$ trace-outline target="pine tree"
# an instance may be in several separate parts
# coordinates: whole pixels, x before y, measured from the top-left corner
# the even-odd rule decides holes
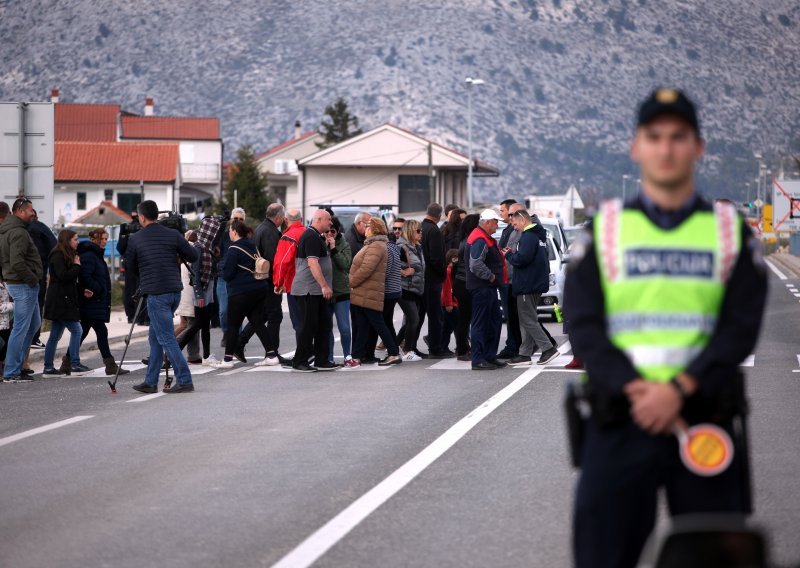
[[[267,179],[258,167],[254,153],[250,145],[243,145],[237,152],[237,160],[230,164],[229,177],[224,192],[223,198],[217,209],[226,209],[231,212],[234,207],[234,190],[238,190],[236,204],[245,210],[249,225],[257,224],[264,216],[268,205],[274,201],[273,196],[263,190],[267,185]]]
[[[332,146],[362,133],[358,123],[358,119],[355,115],[351,115],[346,102],[343,97],[339,97],[333,104],[327,106],[325,110],[325,118],[321,121],[319,132],[325,139],[321,142],[316,143],[318,148],[323,149]]]

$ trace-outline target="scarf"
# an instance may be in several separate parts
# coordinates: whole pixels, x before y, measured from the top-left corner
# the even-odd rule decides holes
[[[203,218],[200,226],[197,232],[197,241],[194,245],[200,249],[201,271],[199,276],[201,284],[205,291],[211,279],[212,265],[212,244],[220,228],[220,224],[218,220],[212,216],[208,216]]]

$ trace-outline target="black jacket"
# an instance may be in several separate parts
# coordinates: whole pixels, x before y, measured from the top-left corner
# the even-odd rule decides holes
[[[361,249],[367,236],[358,234],[355,229],[355,223],[345,232],[345,237],[351,249],[353,259]]]
[[[163,226],[157,223],[152,223],[129,237],[129,241],[126,253],[126,268],[135,276],[139,278],[140,288],[143,293],[155,295],[178,292],[183,289],[178,261],[179,254],[184,260],[191,262],[195,261],[200,253],[186,241],[182,234],[175,230]]]
[[[251,256],[256,252],[256,247],[250,239],[243,238],[231,243],[226,254],[226,260],[221,277],[225,280],[229,298],[241,294],[262,290],[266,293],[268,285],[267,280],[256,280],[251,270],[255,270],[255,262]],[[242,253],[239,249],[246,251]]]
[[[429,283],[443,283],[446,271],[445,246],[444,239],[440,230],[436,223],[426,218],[421,222],[422,238],[422,249],[425,262],[425,279],[426,285]]]
[[[52,250],[48,260],[50,277],[45,299],[44,310],[44,318],[51,320],[61,320],[80,321],[80,314],[78,300],[78,288],[77,284],[81,267],[76,264],[67,267],[65,256],[60,250]]]
[[[28,225],[28,231],[41,258],[43,274],[46,274],[48,263],[49,254],[57,244],[57,240],[50,228],[39,220],[35,219]]]
[[[506,247],[509,239],[511,235],[515,230],[512,224],[509,222],[507,226],[503,230],[499,239],[499,243],[498,243],[500,250]],[[538,219],[536,222],[538,225]]]
[[[253,241],[260,255],[269,261],[271,268],[273,265],[278,243],[282,235],[280,229],[270,219],[266,219],[256,227]],[[270,269],[270,274],[273,272]]]
[[[77,250],[81,261],[79,283],[79,305],[81,318],[91,320],[106,322],[110,322],[111,282],[109,271],[104,259],[104,250],[93,242],[80,242]],[[86,298],[83,294],[86,289],[92,290],[92,298]]]
[[[550,268],[546,242],[541,240],[534,227],[522,232],[516,251],[508,253],[505,257],[506,262],[513,266],[512,291],[515,296],[526,294],[543,294],[549,291],[549,280]]]

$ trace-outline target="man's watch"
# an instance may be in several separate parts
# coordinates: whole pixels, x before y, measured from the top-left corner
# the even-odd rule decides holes
[[[669,383],[678,393],[682,401],[688,399],[688,394],[683,385],[676,379],[678,378],[674,378],[669,381]]]

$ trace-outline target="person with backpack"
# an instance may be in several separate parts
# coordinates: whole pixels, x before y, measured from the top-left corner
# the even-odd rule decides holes
[[[258,255],[256,247],[251,239],[252,231],[244,222],[236,220],[230,223],[229,235],[231,242],[226,255],[222,276],[226,283],[228,295],[228,325],[225,339],[226,343],[224,360],[211,365],[217,368],[229,369],[234,367],[234,354],[239,348],[238,343],[239,331],[245,318],[253,325],[255,333],[261,342],[266,354],[269,341],[264,318],[263,300],[269,281],[263,276],[268,276],[269,269],[264,270],[266,261]],[[268,356],[263,359],[255,365],[269,365]]]
[[[300,313],[299,306],[295,297],[291,295],[292,286],[296,270],[296,262],[297,248],[299,240],[305,230],[301,212],[295,209],[286,211],[286,219],[288,226],[279,240],[277,246],[272,269],[274,292],[278,294],[286,293],[290,318],[293,328],[297,332],[300,326]]]

